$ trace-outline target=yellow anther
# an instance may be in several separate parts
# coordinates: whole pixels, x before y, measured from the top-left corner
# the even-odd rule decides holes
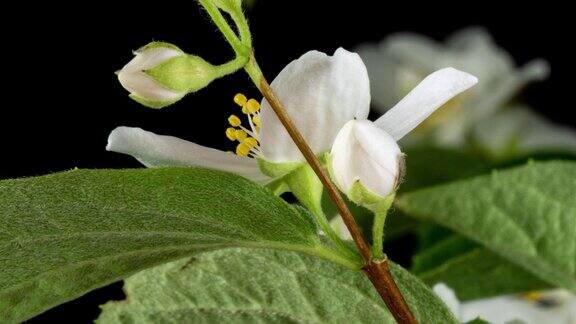
[[[253,114],[257,112],[260,108],[260,104],[255,99],[251,99],[246,102],[246,105],[245,105],[249,113]]]
[[[260,125],[260,116],[255,116],[252,118],[252,122],[253,122],[255,126],[259,127]]]
[[[247,115],[249,114],[249,113],[248,109],[246,105],[245,104],[242,108],[242,113],[243,113]]]
[[[226,135],[229,140],[234,141],[237,139],[236,136],[236,131],[238,131],[234,128],[230,127],[226,129]]]
[[[242,142],[247,145],[251,148],[253,148],[258,145],[258,141],[254,138],[252,137],[248,137]]]
[[[243,130],[239,129],[235,129],[235,139],[239,141],[240,142],[244,141],[247,137],[247,133]]]
[[[528,292],[523,294],[524,299],[532,301],[538,301],[542,298],[542,294],[540,292],[536,291],[531,291],[533,292]]]
[[[239,118],[235,115],[230,115],[228,119],[229,124],[235,127],[236,127],[240,126],[241,122],[240,118]]]
[[[240,143],[236,148],[236,153],[238,156],[247,157],[250,152],[250,148],[247,144],[243,143]]]
[[[240,106],[244,106],[246,104],[247,100],[246,96],[241,93],[239,93],[235,95],[233,100],[234,100],[235,103]]]

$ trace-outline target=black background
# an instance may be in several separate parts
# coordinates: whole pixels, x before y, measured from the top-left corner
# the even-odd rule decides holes
[[[73,3],[25,3],[2,11],[12,19],[3,21],[2,74],[4,80],[0,134],[2,149],[0,178],[31,176],[74,168],[105,168],[140,167],[132,158],[105,151],[107,135],[115,127],[121,125],[136,126],[159,133],[174,135],[205,145],[223,149],[234,148],[224,137],[227,116],[237,109],[231,99],[238,91],[259,98],[254,87],[242,73],[216,81],[207,88],[164,110],[147,109],[130,100],[113,73],[132,58],[131,51],[153,40],[170,42],[213,63],[224,63],[233,53],[194,1],[167,0],[150,3],[139,0],[123,0],[114,2],[84,1]],[[378,40],[395,31],[413,31],[441,39],[453,31],[470,25],[482,25],[490,30],[498,43],[509,51],[520,65],[540,56],[551,62],[552,74],[550,80],[529,87],[524,95],[524,100],[556,122],[576,127],[574,119],[573,81],[569,77],[573,72],[573,23],[569,8],[525,2],[521,5],[501,2],[431,2],[425,5],[409,1],[333,1],[259,0],[248,13],[253,33],[257,57],[265,74],[271,79],[286,64],[312,48],[331,53],[339,46],[352,50],[358,43]],[[51,310],[33,320],[38,322],[60,320],[75,322],[89,321],[98,315],[98,305],[112,298],[122,298],[120,283],[91,293],[78,300]]]

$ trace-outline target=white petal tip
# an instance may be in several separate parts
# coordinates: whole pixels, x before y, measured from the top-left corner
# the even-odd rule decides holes
[[[428,77],[439,77],[443,78],[457,82],[457,86],[459,87],[468,89],[478,83],[478,78],[473,75],[463,71],[456,69],[452,67],[448,67],[439,70],[429,75]]]
[[[109,134],[107,143],[106,148],[107,151],[121,152],[127,143],[126,139],[130,137],[135,133],[144,131],[139,128],[128,127],[124,126],[121,126],[116,128]]]

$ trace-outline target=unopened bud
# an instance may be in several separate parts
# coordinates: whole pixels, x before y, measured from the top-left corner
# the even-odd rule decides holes
[[[153,108],[161,108],[176,102],[188,93],[196,91],[204,87],[218,76],[213,66],[199,57],[187,54],[174,45],[161,42],[153,42],[135,52],[135,57],[118,72],[119,80],[123,87],[129,91],[131,98],[146,106]]]
[[[404,163],[403,155],[394,139],[387,133],[368,120],[352,120],[345,124],[339,132],[332,147],[331,154],[331,174],[338,187],[354,202],[374,211],[380,208],[389,208],[391,201],[390,197],[394,195],[402,176]]]

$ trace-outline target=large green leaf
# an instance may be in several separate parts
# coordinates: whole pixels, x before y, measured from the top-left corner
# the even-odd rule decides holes
[[[458,235],[453,235],[422,251],[414,256],[413,269],[417,276],[430,285],[442,282],[454,289],[459,299],[464,300],[476,299],[549,288],[550,286],[518,266],[513,264],[492,252]]]
[[[552,285],[564,287],[576,292],[576,162],[539,162],[503,171],[495,171],[490,175],[416,191],[402,195],[396,204],[405,212],[422,219],[432,220],[461,233],[516,264]]]
[[[359,271],[351,271],[337,265],[298,253],[241,249],[232,249],[205,253],[191,259],[185,259],[144,271],[126,280],[125,289],[128,297],[126,301],[112,302],[105,305],[98,323],[304,323],[394,323],[393,319],[368,280]],[[420,281],[398,266],[392,265],[393,272],[400,287],[417,318],[423,323],[452,323],[456,321],[441,301]]]
[[[296,250],[330,257],[335,256],[322,247],[310,218],[259,186],[232,174],[200,169],[159,169],[74,171],[34,178],[0,181],[0,317],[8,322],[24,320],[51,307],[79,296],[88,291],[120,279],[140,270],[201,251],[229,247],[242,246]]]
[[[467,178],[480,174],[488,170],[488,165],[478,156],[470,153],[455,150],[431,147],[413,147],[405,150],[406,158],[406,170],[405,181],[400,187],[401,192],[409,191],[429,186]]]

